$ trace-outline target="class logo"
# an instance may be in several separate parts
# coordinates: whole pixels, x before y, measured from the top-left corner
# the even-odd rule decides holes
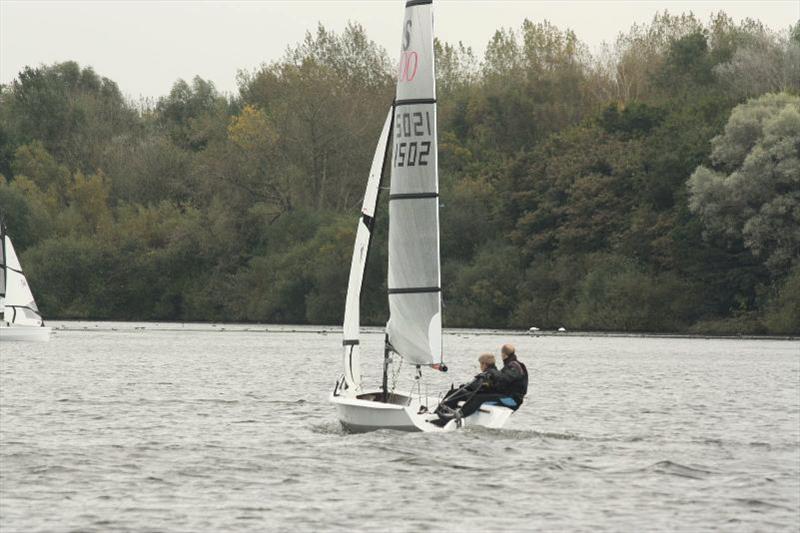
[[[415,78],[418,68],[418,56],[417,52],[409,50],[411,40],[412,20],[407,20],[405,24],[403,37],[401,57],[398,67],[398,82],[411,82]]]
[[[410,19],[406,21],[404,32],[402,47],[404,51],[408,50],[410,45],[411,35],[412,22]]]

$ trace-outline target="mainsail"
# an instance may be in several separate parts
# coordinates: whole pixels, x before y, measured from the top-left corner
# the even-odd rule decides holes
[[[375,214],[382,174],[386,157],[393,116],[391,109],[386,118],[375,152],[368,180],[357,230],[348,285],[343,326],[343,340],[345,379],[348,387],[356,389],[360,386],[361,378],[359,359],[360,299],[362,285],[372,233],[374,226]]]
[[[11,241],[8,235],[2,235],[3,244],[1,269],[4,283],[4,320],[15,325],[38,326],[43,324],[41,317],[25,277]]]
[[[389,203],[389,255],[388,280],[390,318],[387,325],[388,342],[394,351],[413,364],[428,365],[442,362],[441,334],[441,295],[439,225],[438,175],[432,0],[410,0],[406,4],[402,33],[402,45],[398,69],[398,82],[394,107],[393,146]]]

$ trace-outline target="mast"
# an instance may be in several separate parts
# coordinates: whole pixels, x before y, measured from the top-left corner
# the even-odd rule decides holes
[[[382,379],[382,402],[387,403],[389,398],[388,385],[388,373],[390,362],[391,347],[388,340],[388,333],[385,337],[384,350],[383,372]]]

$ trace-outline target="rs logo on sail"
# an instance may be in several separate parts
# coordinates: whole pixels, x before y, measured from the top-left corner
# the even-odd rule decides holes
[[[418,54],[414,51],[410,51],[412,23],[411,19],[405,22],[402,46],[402,50],[400,60],[398,67],[398,82],[411,82],[415,78],[418,67]]]
[[[410,45],[411,36],[412,20],[407,20],[405,24],[402,48],[405,51],[407,51]]]

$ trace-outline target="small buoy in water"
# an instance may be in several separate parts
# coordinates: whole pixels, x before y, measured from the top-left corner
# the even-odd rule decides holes
[[[558,330],[560,332],[564,332],[567,330],[563,327],[559,327]]]
[[[540,328],[534,326],[529,328],[529,332],[535,332],[540,330]]]

